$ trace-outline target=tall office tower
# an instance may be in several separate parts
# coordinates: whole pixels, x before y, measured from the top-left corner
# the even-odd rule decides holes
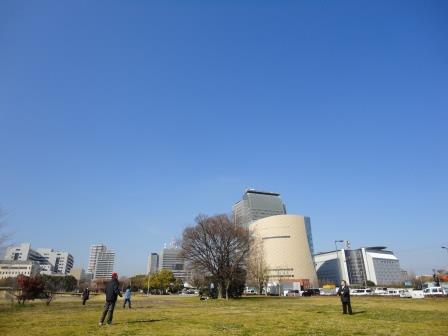
[[[114,266],[115,256],[115,252],[108,250],[110,251],[100,252],[97,255],[95,269],[93,276],[94,279],[98,279],[103,278],[110,279],[111,276],[113,272]]]
[[[105,252],[107,251],[107,247],[103,244],[97,244],[95,245],[91,245],[90,250],[89,260],[88,264],[87,273],[91,274],[92,275],[92,277],[95,272],[96,265],[96,261],[99,253],[101,252]]]
[[[168,269],[172,271],[175,278],[181,278],[184,282],[188,281],[191,273],[187,271],[186,262],[184,258],[180,256],[181,249],[176,246],[171,246],[171,247],[163,249],[160,254],[159,263],[159,270],[164,269]]]
[[[279,193],[259,191],[252,189],[247,189],[243,195],[242,200],[238,201],[233,207],[233,215],[235,223],[247,227],[254,221],[267,217],[286,214],[286,210]]]
[[[51,266],[51,270],[44,270],[44,273],[52,273],[50,272],[65,274],[69,274],[72,267],[73,267],[74,259],[72,255],[68,252],[60,251],[56,251],[50,248],[38,248],[36,251],[42,255]]]
[[[147,274],[149,274],[151,275],[157,272],[159,267],[159,255],[156,253],[151,253],[150,257],[149,255],[148,257],[147,270]]]

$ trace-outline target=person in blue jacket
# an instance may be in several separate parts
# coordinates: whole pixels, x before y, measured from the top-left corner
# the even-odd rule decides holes
[[[126,303],[128,303],[130,309],[131,307],[131,295],[132,295],[131,291],[131,287],[128,285],[125,292],[124,297],[124,301],[123,308],[127,307],[126,306]]]

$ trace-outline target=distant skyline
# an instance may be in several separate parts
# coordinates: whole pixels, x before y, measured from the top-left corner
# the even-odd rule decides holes
[[[33,247],[49,247],[73,253],[76,267],[87,267],[90,244],[103,243],[116,253],[116,267],[121,276],[146,272],[147,256],[175,238],[200,214],[229,213],[246,188],[279,192],[289,213],[310,216],[315,252],[334,250],[334,240],[349,239],[353,248],[382,245],[395,252],[404,269],[422,273],[448,266],[448,253],[440,247],[448,245],[448,228],[446,209],[448,202],[448,45],[445,40],[448,32],[447,1],[242,1],[195,1],[21,2],[5,0],[0,5],[0,208],[7,212],[7,230],[13,233],[8,243],[31,242]]]

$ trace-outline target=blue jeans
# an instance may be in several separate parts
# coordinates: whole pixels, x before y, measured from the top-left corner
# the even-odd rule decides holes
[[[131,307],[131,302],[130,298],[125,298],[123,306],[124,309],[126,305],[127,302],[129,306],[130,309]]]

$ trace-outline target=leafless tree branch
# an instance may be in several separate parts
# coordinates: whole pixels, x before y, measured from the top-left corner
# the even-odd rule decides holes
[[[209,217],[200,214],[195,220],[196,224],[184,230],[182,243],[183,255],[191,263],[191,267],[197,272],[203,272],[209,274],[218,280],[218,296],[221,297],[224,290],[226,298],[228,298],[230,285],[238,270],[244,267],[250,244],[250,236],[248,230],[242,227],[235,225],[227,215],[220,215]]]

